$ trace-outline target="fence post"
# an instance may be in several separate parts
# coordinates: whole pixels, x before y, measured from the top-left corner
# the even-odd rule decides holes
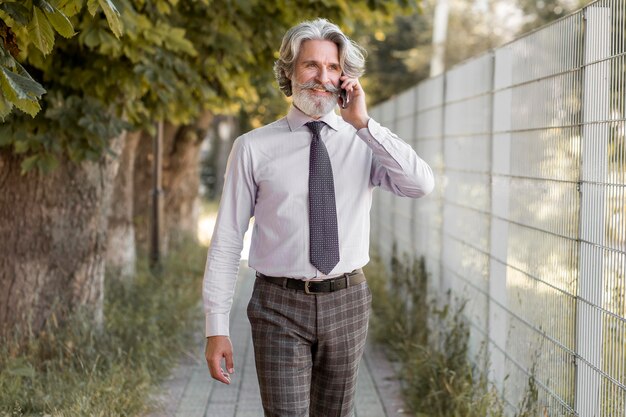
[[[607,150],[609,135],[609,125],[604,122],[610,119],[610,62],[601,60],[610,55],[610,35],[611,25],[610,8],[591,6],[585,9],[583,86],[582,99],[583,113],[580,180],[580,216],[579,237],[580,241],[579,274],[577,301],[576,345],[578,354],[576,384],[576,411],[580,417],[596,417],[601,415],[601,395],[602,377],[599,371],[602,367],[603,355],[603,328],[601,308],[603,304],[604,276],[603,247],[605,243],[605,186],[607,167]]]
[[[157,123],[157,129],[153,141],[153,174],[152,178],[153,182],[151,220],[151,236],[150,259],[150,268],[156,271],[160,271],[161,263],[161,255],[163,242],[161,238],[163,231],[163,205],[162,172],[163,127],[163,122],[162,120]]]
[[[448,181],[445,152],[446,128],[446,109],[448,104],[446,99],[447,95],[447,73],[440,74],[442,80],[441,85],[441,122],[440,131],[441,137],[440,146],[441,164],[440,168],[441,178],[441,190],[439,194],[439,202],[441,221],[439,225],[440,246],[439,251],[439,261],[440,281],[438,303],[440,307],[450,303],[450,298],[448,292],[453,287],[444,269],[444,242],[445,238],[444,234],[445,224],[444,214],[445,206],[445,194]]]
[[[488,349],[490,378],[502,392],[506,377],[506,359],[505,355],[508,331],[508,316],[505,310],[508,306],[507,279],[507,261],[508,251],[511,154],[511,143],[512,95],[510,87],[496,92],[501,86],[510,86],[513,68],[510,48],[503,48],[493,55],[492,115],[491,174],[491,208],[489,298],[489,340]]]
[[[395,200],[397,197],[389,192],[381,191],[379,197],[380,208],[382,212],[388,220],[379,224],[379,243],[381,259],[386,266],[387,271],[391,271],[392,261],[392,251],[395,240],[395,226],[396,218],[395,208],[396,204]],[[381,105],[381,118],[380,123],[395,133],[396,117],[396,106],[397,96],[394,96]]]

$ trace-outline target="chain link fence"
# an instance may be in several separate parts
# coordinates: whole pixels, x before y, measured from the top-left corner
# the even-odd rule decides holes
[[[581,10],[492,51],[464,62],[438,77],[427,80],[371,110],[372,116],[412,145],[434,169],[437,186],[432,195],[420,200],[401,199],[377,190],[372,207],[372,247],[390,264],[394,245],[402,258],[424,257],[429,274],[429,293],[442,302],[466,299],[465,316],[471,328],[470,349],[473,360],[482,366],[504,398],[508,414],[515,414],[532,380],[541,407],[544,416],[626,417],[626,0],[596,1]]]

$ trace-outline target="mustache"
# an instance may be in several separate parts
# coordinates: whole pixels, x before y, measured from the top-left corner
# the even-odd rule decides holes
[[[297,82],[297,86],[301,89],[323,89],[333,94],[338,94],[340,90],[340,89],[336,87],[331,83],[321,84],[314,81],[310,81],[302,84]]]

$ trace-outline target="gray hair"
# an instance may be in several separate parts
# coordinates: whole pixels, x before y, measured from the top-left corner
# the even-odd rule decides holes
[[[314,20],[303,22],[289,29],[283,38],[279,54],[279,58],[274,65],[274,73],[280,89],[288,98],[292,93],[291,79],[302,42],[309,40],[329,40],[338,46],[340,65],[344,74],[351,78],[358,78],[364,73],[365,61],[365,50],[345,35],[338,26],[322,18]]]

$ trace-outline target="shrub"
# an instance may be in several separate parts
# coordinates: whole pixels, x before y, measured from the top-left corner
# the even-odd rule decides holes
[[[504,415],[502,403],[495,390],[480,371],[468,359],[469,328],[463,317],[464,303],[459,301],[455,310],[449,304],[439,309],[435,302],[428,298],[428,276],[423,257],[410,263],[406,258],[403,262],[397,259],[395,247],[389,274],[379,258],[374,257],[365,270],[373,296],[372,334],[376,340],[385,344],[389,353],[398,363],[398,375],[401,381],[406,405],[418,417],[500,417]]]
[[[138,273],[133,281],[122,282],[108,275],[105,286],[105,323],[102,329],[96,329],[81,311],[76,311],[66,323],[59,323],[52,317],[46,330],[39,335],[26,338],[17,336],[3,342],[0,348],[0,415],[105,416],[111,415],[122,416],[138,415],[148,411],[147,397],[180,355],[194,328],[193,322],[201,323],[200,304],[200,285],[206,249],[189,240],[168,256],[159,275],[151,273],[146,264],[138,265]]]

